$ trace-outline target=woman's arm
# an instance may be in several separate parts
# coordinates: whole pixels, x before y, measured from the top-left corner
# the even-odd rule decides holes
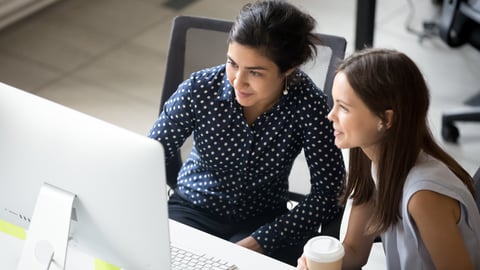
[[[366,234],[366,227],[372,212],[372,207],[370,203],[366,203],[359,205],[353,205],[350,214],[346,235],[343,242],[345,253],[342,264],[342,269],[360,269],[367,263],[370,252],[375,236]],[[297,270],[307,270],[305,255],[302,255],[297,262]]]
[[[373,206],[370,202],[358,205],[352,205],[352,207],[349,220],[346,234],[343,243],[345,251],[345,255],[343,260],[342,269],[361,269],[367,262],[376,235],[367,235],[367,225],[373,211]]]
[[[432,191],[422,190],[415,193],[408,202],[408,212],[413,219],[419,231],[421,238],[431,257],[436,269],[473,269],[472,261],[470,258],[457,224],[461,216],[460,206],[458,201],[450,197]]]
[[[168,164],[168,159],[172,157],[180,148],[193,131],[194,116],[192,102],[190,96],[192,85],[192,77],[179,85],[179,87],[165,103],[161,114],[152,127],[148,135],[149,137],[158,141],[164,146],[165,154]]]
[[[249,236],[241,240],[236,243],[237,244],[244,247],[252,250],[263,254],[264,252],[263,248],[261,246],[252,236]]]

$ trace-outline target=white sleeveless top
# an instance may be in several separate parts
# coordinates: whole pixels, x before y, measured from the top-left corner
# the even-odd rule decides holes
[[[408,214],[407,204],[412,195],[419,190],[430,190],[453,198],[461,203],[461,218],[458,225],[473,263],[475,269],[480,269],[480,215],[475,200],[465,185],[440,161],[422,152],[419,157],[416,164],[411,170],[408,175],[404,186],[400,212],[402,217],[396,225],[391,228],[381,236],[384,249],[386,255],[387,269],[403,269],[407,270],[414,269],[418,270],[423,269],[435,269],[430,256],[426,249],[414,222]],[[375,169],[372,165],[372,176],[376,179]]]

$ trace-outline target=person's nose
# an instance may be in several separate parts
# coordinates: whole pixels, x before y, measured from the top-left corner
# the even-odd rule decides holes
[[[236,89],[240,89],[246,87],[244,86],[248,85],[246,78],[246,72],[245,72],[241,70],[237,70],[236,74],[235,72],[234,86]]]
[[[327,115],[327,119],[332,122],[334,121],[335,113],[335,106],[333,106],[329,113]]]

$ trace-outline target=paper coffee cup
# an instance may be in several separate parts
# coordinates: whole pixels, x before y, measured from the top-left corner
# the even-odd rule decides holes
[[[304,248],[304,254],[306,258],[307,264],[309,270],[340,270],[342,265],[342,261],[344,254],[344,249],[342,243],[337,239],[333,237],[327,236],[319,236],[311,238],[305,245]]]

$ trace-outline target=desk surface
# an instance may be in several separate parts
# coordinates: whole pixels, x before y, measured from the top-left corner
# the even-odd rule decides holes
[[[294,267],[251,250],[239,246],[235,244],[213,236],[172,220],[170,220],[170,229],[171,241],[173,244],[186,249],[194,250],[200,250],[205,253],[209,254],[234,264],[241,270],[246,269],[273,269],[280,270],[295,269]]]
[[[170,230],[171,242],[178,246],[188,250],[201,252],[235,264],[240,270],[249,269],[265,269],[288,270],[295,269],[294,267],[258,253],[200,231],[177,222],[170,220]],[[0,232],[0,269],[15,269],[22,249],[24,241],[7,234]],[[73,248],[69,248],[67,259],[67,263],[66,270],[89,270],[87,269],[97,270],[94,265],[94,257],[80,253]]]
[[[247,269],[251,270],[262,269],[291,270],[296,268],[287,264],[239,246],[235,244],[221,239],[174,221],[170,219],[170,228],[171,242],[180,247],[194,251],[199,251],[233,263],[241,270]],[[10,235],[0,232],[0,269],[15,269],[23,246],[23,241]],[[93,257],[79,252],[74,249],[70,248],[67,257],[67,265],[66,270],[96,270]],[[381,246],[374,247],[373,251],[380,255],[371,254],[369,262],[363,269],[384,269],[385,265]]]

